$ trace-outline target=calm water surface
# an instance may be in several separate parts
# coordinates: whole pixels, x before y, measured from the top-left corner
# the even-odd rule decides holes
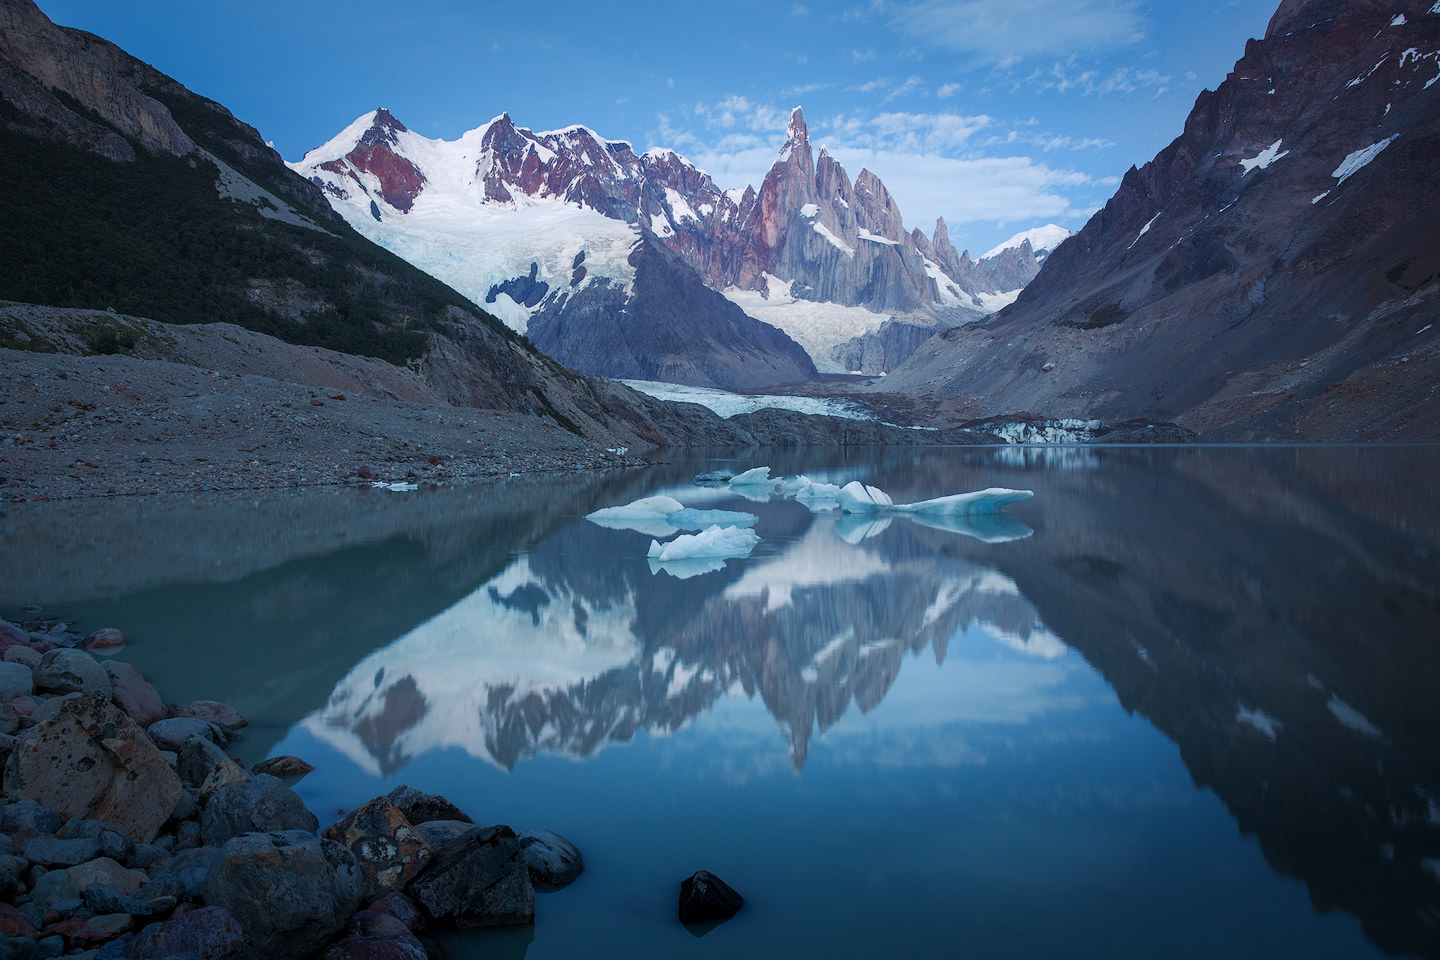
[[[1440,452],[1435,448],[1272,448],[988,448],[683,456],[643,474],[412,493],[334,490],[279,496],[7,506],[0,520],[0,616],[35,602],[85,628],[120,625],[133,639],[125,654],[172,699],[229,699],[253,720],[238,749],[245,760],[292,752],[318,767],[296,787],[323,823],[402,782],[447,795],[481,822],[556,829],[580,845],[589,868],[571,888],[538,896],[535,927],[448,939],[453,956],[1062,957],[1440,957]],[[903,502],[991,486],[1031,488],[1037,495],[982,527],[860,523],[783,498],[754,500],[688,482],[697,471],[768,464],[776,474],[876,483]],[[647,533],[596,526],[584,514],[655,494],[758,516],[754,552],[711,571],[650,565]],[[696,937],[673,919],[678,881],[700,867],[721,875],[748,899],[735,919]]]

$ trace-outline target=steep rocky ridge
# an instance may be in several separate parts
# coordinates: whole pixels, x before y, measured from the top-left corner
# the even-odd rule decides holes
[[[884,389],[969,397],[989,414],[1031,408],[1053,416],[1160,417],[1222,439],[1433,439],[1440,436],[1440,300],[1440,186],[1440,13],[1428,2],[1380,3],[1369,0],[1287,0],[1218,90],[1200,95],[1181,136],[1144,167],[1128,171],[1115,195],[1081,232],[1058,248],[1012,307],[985,322],[946,332],[885,381]]]
[[[356,229],[488,305],[514,329],[524,332],[539,310],[578,334],[594,322],[618,330],[620,310],[636,309],[610,292],[606,309],[566,291],[604,280],[630,293],[629,241],[651,235],[716,290],[731,291],[741,307],[797,336],[783,312],[755,313],[751,301],[783,295],[787,302],[860,308],[870,331],[894,315],[931,331],[974,319],[998,305],[983,295],[1016,292],[1039,269],[1032,254],[1019,250],[978,262],[955,251],[941,220],[933,242],[920,231],[906,232],[897,203],[876,175],[864,169],[854,181],[823,147],[816,158],[801,110],[794,110],[785,142],[759,190],[721,191],[709,176],[672,150],[656,149],[637,155],[626,141],[605,140],[583,125],[537,134],[503,115],[449,143],[420,137],[383,108],[362,117],[292,167],[318,185]],[[821,369],[841,369],[830,348],[848,338],[848,332],[807,350]],[[898,343],[891,343],[889,367],[899,362]],[[702,338],[689,347],[696,355],[709,347]],[[601,371],[617,375],[626,362],[622,351],[615,368]],[[742,353],[755,344],[740,340]]]

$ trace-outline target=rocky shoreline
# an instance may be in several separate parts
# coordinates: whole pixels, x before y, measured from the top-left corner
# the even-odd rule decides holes
[[[82,637],[61,624],[0,621],[0,754],[4,760],[0,807],[0,958],[47,960],[59,956],[135,960],[170,957],[253,960],[422,960],[442,953],[427,933],[445,927],[466,928],[530,924],[535,918],[536,891],[555,891],[574,881],[585,868],[581,854],[567,839],[546,829],[517,834],[507,825],[480,826],[449,800],[404,785],[369,801],[323,829],[289,785],[313,769],[299,757],[271,757],[246,769],[225,751],[248,723],[234,708],[212,700],[168,705],[134,667],[110,656],[124,650],[124,633],[107,628]],[[688,922],[721,920],[739,910],[740,896],[704,871],[684,882],[678,914]]]

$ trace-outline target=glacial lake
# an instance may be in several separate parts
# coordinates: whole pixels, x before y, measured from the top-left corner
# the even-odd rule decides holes
[[[538,895],[534,927],[442,937],[452,957],[1339,957],[1440,956],[1440,447],[1079,447],[677,452],[649,471],[401,493],[367,488],[0,506],[0,615],[17,620],[32,603],[84,630],[119,625],[132,640],[124,653],[171,700],[229,700],[252,720],[234,751],[247,762],[289,752],[317,766],[296,788],[323,823],[402,782],[449,797],[480,822],[559,831],[581,847],[588,869],[573,886]],[[697,472],[760,466],[830,482],[863,479],[905,502],[999,485],[1036,493],[980,525],[865,522],[782,498],[756,500],[689,482]],[[707,572],[651,566],[646,533],[598,527],[585,514],[663,492],[691,506],[754,513],[759,541],[750,554]],[[733,921],[691,932],[674,918],[679,880],[703,867],[746,896]]]

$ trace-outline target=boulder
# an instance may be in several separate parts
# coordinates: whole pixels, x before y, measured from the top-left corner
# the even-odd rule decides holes
[[[481,828],[470,822],[454,820],[438,820],[423,822],[414,826],[427,843],[436,850],[460,836],[477,831]]]
[[[93,693],[64,704],[58,717],[38,724],[17,740],[5,768],[4,793],[7,798],[36,800],[65,819],[83,817],[103,821],[139,842],[150,842],[170,816],[180,798],[180,781],[142,729],[99,693]]]
[[[9,647],[5,647],[0,657],[5,662],[12,662],[24,664],[32,669],[37,666],[43,654],[31,647],[18,645]]]
[[[322,835],[341,844],[349,850],[355,859],[364,881],[363,898],[368,901],[402,890],[423,870],[433,857],[434,850],[420,835],[397,806],[386,797],[377,797],[325,829]]]
[[[126,895],[103,883],[94,883],[83,891],[84,906],[97,915],[122,913],[137,916],[149,916],[153,911],[151,904],[143,899]]]
[[[173,751],[178,754],[187,740],[197,736],[222,746],[228,739],[219,727],[207,721],[193,718],[173,718],[160,720],[149,725],[146,729],[150,737],[159,749]]]
[[[101,664],[112,682],[113,691],[112,700],[141,727],[147,728],[152,724],[167,717],[169,712],[153,685],[144,679],[136,667],[126,662],[110,660]]]
[[[507,825],[482,828],[459,836],[439,849],[429,868],[411,883],[410,894],[431,918],[448,920],[463,928],[524,924],[534,922],[534,892],[523,851],[515,834]]]
[[[13,662],[0,662],[0,702],[7,702],[17,697],[31,695],[34,689],[34,678],[32,669],[23,663]]]
[[[705,870],[701,870],[682,881],[678,905],[679,920],[684,923],[695,923],[730,919],[743,905],[743,897],[717,877]]]
[[[232,737],[248,725],[248,721],[235,707],[222,702],[210,700],[197,700],[178,707],[174,712],[174,717],[199,719],[213,723]]]
[[[241,925],[246,943],[236,955],[244,960],[299,960],[316,952],[341,930],[361,901],[362,878],[349,853],[339,844],[296,829],[265,833],[253,833],[229,839],[219,851],[204,884],[205,903],[226,908]]]
[[[410,823],[417,826],[426,822],[440,820],[453,820],[473,824],[473,820],[445,797],[427,793],[406,785],[400,785],[393,789],[387,797],[403,812]]]
[[[66,694],[39,698],[33,709],[29,713],[31,724],[37,724],[57,718],[66,703],[81,698],[83,694],[76,692]],[[17,705],[28,698],[23,697],[11,702]]]
[[[401,920],[390,914],[363,909],[352,917],[346,927],[346,936],[329,945],[320,955],[319,960],[426,960],[426,953],[420,941]]]
[[[117,628],[103,628],[92,633],[81,642],[85,650],[101,654],[116,653],[123,649],[126,644],[125,634]]]
[[[265,759],[251,766],[251,772],[258,774],[263,773],[282,778],[299,778],[313,771],[314,767],[307,762],[295,756],[284,755]]]
[[[298,795],[277,778],[266,775],[259,775],[250,780],[225,786],[216,791],[202,811],[201,827],[204,844],[218,846],[239,835],[256,832],[303,830],[314,834],[318,827],[318,819],[306,808]]]
[[[368,910],[391,914],[401,920],[412,931],[422,930],[424,926],[424,916],[420,909],[411,898],[401,893],[391,893],[375,901],[368,906]]]
[[[80,650],[60,648],[46,653],[34,670],[35,689],[57,693],[101,693],[107,701],[113,696],[113,685],[102,665],[92,655]]]
[[[128,913],[111,913],[98,915],[84,919],[78,929],[66,938],[70,946],[82,948],[99,946],[127,933],[133,928],[134,920]]]
[[[0,618],[0,645],[7,648],[15,645],[28,646],[30,641],[28,633],[17,626]]]
[[[170,895],[187,897],[191,899],[202,899],[205,882],[218,853],[217,847],[203,846],[198,848],[178,852],[170,860],[159,863],[153,868],[150,882],[136,892],[137,896],[152,902],[156,897]]]
[[[244,945],[244,933],[239,923],[224,907],[213,905],[200,908],[163,922],[150,924],[140,931],[125,947],[121,956],[130,960],[152,960],[179,955],[192,955],[208,960],[225,960],[239,952]]]
[[[585,868],[580,851],[565,837],[548,830],[535,830],[522,833],[518,838],[525,856],[532,881],[555,887],[563,887],[578,878]]]
[[[0,813],[0,830],[7,834],[12,833],[25,832],[43,834],[54,834],[60,830],[63,822],[59,816],[45,806],[32,800],[22,799],[5,805]]]
[[[214,770],[226,764],[235,765],[220,746],[207,738],[198,734],[186,740],[177,752],[176,770],[183,782],[197,787],[204,783]]]
[[[244,783],[253,779],[253,775],[231,759],[227,758],[214,768],[198,787],[198,798],[200,803],[207,804],[219,790],[230,785]]]
[[[29,861],[49,868],[74,866],[100,856],[100,846],[97,840],[91,838],[67,839],[52,837],[37,837],[27,841],[22,845],[21,852]]]
[[[49,908],[54,904],[81,897],[82,890],[71,877],[69,870],[51,870],[35,880],[30,891],[31,902],[42,909]]]
[[[58,834],[66,838],[91,838],[98,842],[101,855],[116,861],[128,862],[133,856],[136,845],[132,839],[109,825],[100,821],[82,818],[76,818],[67,822]]]
[[[129,869],[109,858],[101,857],[72,867],[67,871],[78,892],[83,895],[86,890],[97,884],[107,886],[126,896],[132,896],[148,881],[144,871]]]

